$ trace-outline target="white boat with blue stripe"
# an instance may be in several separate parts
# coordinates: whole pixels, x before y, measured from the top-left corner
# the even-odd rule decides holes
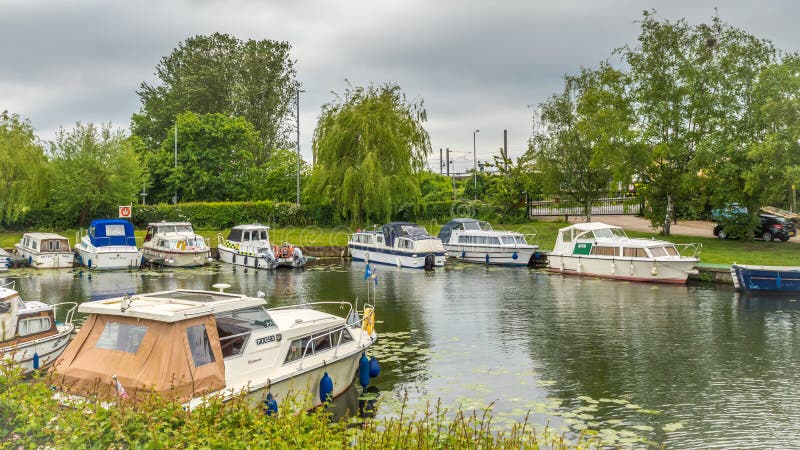
[[[425,229],[414,223],[406,222],[392,222],[382,226],[381,230],[367,231],[359,231],[351,235],[348,245],[351,256],[353,260],[392,265],[399,267],[431,269],[444,266],[446,259],[446,252],[440,239],[429,235]]]
[[[450,221],[441,229],[439,236],[449,257],[460,261],[493,265],[518,266],[527,266],[531,261],[539,246],[529,244],[521,233],[510,231],[495,231],[488,222],[470,218],[458,218]]]

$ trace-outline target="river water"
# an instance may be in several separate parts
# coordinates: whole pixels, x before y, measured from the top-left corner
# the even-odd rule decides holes
[[[644,447],[665,444],[670,448],[797,447],[800,443],[800,303],[791,297],[743,296],[722,285],[663,286],[554,275],[538,270],[457,264],[432,272],[378,266],[377,285],[363,279],[365,264],[333,259],[301,271],[246,271],[225,265],[189,270],[92,273],[77,271],[38,271],[19,269],[5,274],[25,299],[56,303],[60,301],[89,301],[123,294],[179,288],[206,289],[218,281],[233,285],[230,291],[253,295],[263,290],[270,307],[307,301],[364,300],[375,295],[380,341],[371,352],[381,360],[381,375],[373,382],[381,391],[378,415],[397,416],[404,401],[406,411],[422,411],[440,401],[443,406],[481,413],[483,408],[491,404],[492,426],[500,432],[526,417],[537,428],[573,434],[585,429],[613,445]]]

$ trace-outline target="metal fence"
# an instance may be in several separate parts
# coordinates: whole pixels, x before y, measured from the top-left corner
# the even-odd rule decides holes
[[[528,217],[541,216],[582,216],[584,212],[582,203],[577,201],[570,193],[537,193],[528,195]],[[642,208],[642,199],[634,192],[619,192],[600,197],[592,203],[591,211],[592,215],[639,215]]]

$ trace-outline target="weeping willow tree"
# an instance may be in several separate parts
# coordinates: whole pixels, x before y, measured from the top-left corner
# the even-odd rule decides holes
[[[47,196],[47,173],[48,165],[42,148],[36,141],[33,129],[29,121],[20,119],[18,115],[13,114],[3,111],[0,115],[0,229],[13,222],[32,209],[43,205]]]
[[[418,175],[431,151],[429,135],[422,125],[426,120],[426,114],[421,102],[409,103],[399,87],[391,83],[378,86],[348,88],[342,97],[338,96],[330,103],[324,105],[313,139],[313,147],[315,166],[306,191],[311,201],[330,206],[342,217],[354,223],[362,223],[366,220],[389,220],[401,204],[418,202],[420,195]]]

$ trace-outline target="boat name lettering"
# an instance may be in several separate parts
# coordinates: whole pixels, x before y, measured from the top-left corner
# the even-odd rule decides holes
[[[275,335],[269,335],[271,336],[267,336],[256,339],[256,345],[260,345],[268,343],[273,342],[277,339]]]

